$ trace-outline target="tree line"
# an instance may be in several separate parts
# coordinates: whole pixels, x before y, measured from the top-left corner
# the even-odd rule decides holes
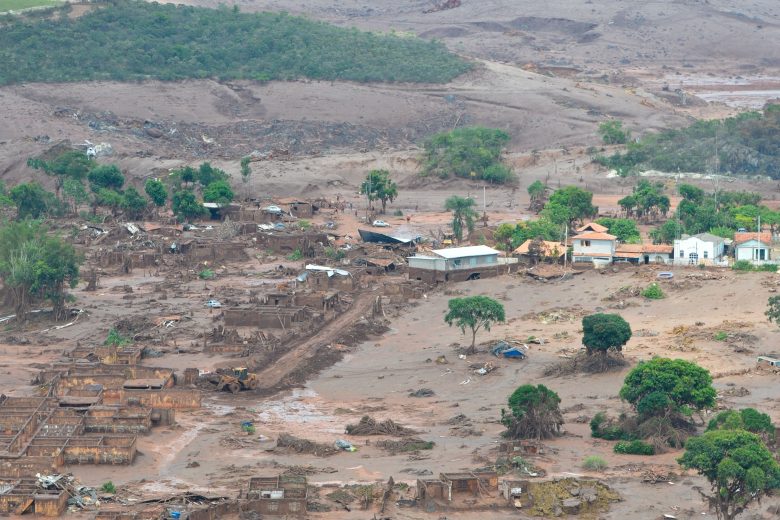
[[[37,19],[14,19],[0,27],[0,84],[28,82],[69,82],[110,79],[124,81],[154,78],[168,81],[192,78],[247,79],[266,81],[304,78],[366,82],[419,82],[444,83],[469,70],[471,65],[448,51],[442,43],[425,41],[418,38],[347,29],[282,13],[241,13],[237,7],[212,9],[130,0],[113,0],[79,17],[68,17],[66,6],[54,16]]]

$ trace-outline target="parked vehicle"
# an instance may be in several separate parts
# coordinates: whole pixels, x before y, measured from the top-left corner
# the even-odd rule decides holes
[[[382,220],[374,220],[372,224],[373,226],[378,227],[389,227],[390,225],[384,221]]]
[[[206,302],[206,307],[213,308],[221,308],[222,306],[221,302],[217,300],[211,299]]]

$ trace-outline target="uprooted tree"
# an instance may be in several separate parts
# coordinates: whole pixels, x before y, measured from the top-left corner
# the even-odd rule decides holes
[[[0,243],[4,244],[0,251],[0,279],[11,294],[17,321],[21,322],[25,321],[31,305],[34,301],[49,301],[52,305],[55,320],[61,320],[65,315],[65,294],[66,286],[75,287],[78,281],[81,260],[72,245],[66,243],[58,237],[49,236],[39,222],[32,221],[5,224],[0,229]]]
[[[696,470],[710,482],[712,493],[709,501],[715,508],[719,519],[731,520],[744,511],[751,502],[758,501],[771,490],[780,488],[780,467],[762,441],[757,435],[740,429],[724,429],[705,432],[699,437],[689,439],[686,444],[686,451],[678,461],[683,468]]]
[[[511,395],[508,400],[509,411],[501,409],[501,421],[507,428],[505,436],[511,438],[521,438],[544,439],[553,437],[560,434],[561,427],[564,422],[559,406],[561,400],[557,393],[542,385],[534,386],[529,384],[518,387]]]
[[[449,326],[456,325],[465,334],[467,327],[472,333],[472,343],[468,350],[469,354],[475,352],[475,341],[477,332],[481,327],[489,331],[493,323],[505,321],[505,311],[503,305],[494,299],[484,296],[473,296],[461,298],[454,298],[448,301],[449,310],[444,319]]]

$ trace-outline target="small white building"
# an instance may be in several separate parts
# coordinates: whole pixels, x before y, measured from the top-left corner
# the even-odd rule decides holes
[[[745,260],[753,262],[758,261],[771,260],[771,233],[767,232],[737,232],[734,238],[734,254],[735,260]]]
[[[572,238],[573,253],[572,258],[572,262],[602,262],[611,263],[615,254],[616,246],[616,237],[604,232],[586,231],[577,235]]]
[[[702,264],[709,265],[721,262],[723,258],[725,250],[725,239],[708,233],[701,233],[693,236],[685,235],[674,241],[674,263],[677,265],[697,265]]]

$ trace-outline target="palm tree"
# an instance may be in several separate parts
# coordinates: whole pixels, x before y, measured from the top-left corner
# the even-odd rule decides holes
[[[473,208],[476,202],[471,198],[465,198],[454,195],[445,200],[445,209],[452,212],[453,216],[452,225],[453,233],[458,242],[462,241],[464,227],[471,233],[474,228],[474,224],[477,213]]]

